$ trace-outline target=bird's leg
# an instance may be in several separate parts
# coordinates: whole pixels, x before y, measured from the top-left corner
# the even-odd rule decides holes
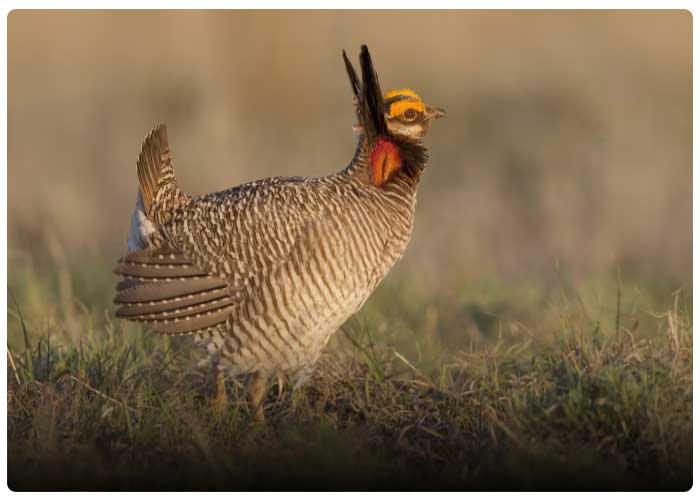
[[[248,394],[250,411],[253,412],[253,417],[256,422],[264,422],[263,402],[266,391],[267,381],[267,377],[263,375],[259,372],[255,372],[252,376],[248,388]]]
[[[281,401],[284,391],[284,382],[285,382],[283,377],[278,375],[278,393],[276,403],[278,403]]]
[[[224,412],[228,404],[228,401],[225,384],[225,372],[215,367],[216,372],[216,390],[215,397],[212,403],[213,407],[214,413],[221,416]]]

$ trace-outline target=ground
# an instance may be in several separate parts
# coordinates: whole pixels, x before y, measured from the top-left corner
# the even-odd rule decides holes
[[[60,277],[46,281],[27,268],[17,270],[9,295],[8,405],[9,485],[13,490],[143,490],[372,489],[395,490],[602,490],[687,490],[692,485],[692,336],[689,298],[680,291],[658,300],[616,280],[602,286],[556,294],[473,285],[482,292],[483,302],[448,301],[433,303],[409,279],[389,278],[358,317],[351,319],[335,337],[309,383],[297,390],[275,384],[266,398],[266,424],[254,423],[243,396],[244,380],[227,379],[230,407],[218,416],[212,406],[214,381],[207,369],[197,367],[198,354],[188,338],[163,338],[112,318],[109,282],[94,282],[94,273],[71,271],[73,322],[65,320]]]

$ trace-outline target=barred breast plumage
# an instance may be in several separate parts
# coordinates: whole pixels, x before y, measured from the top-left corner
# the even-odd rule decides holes
[[[361,306],[405,250],[412,230],[417,187],[426,160],[420,140],[433,118],[445,113],[435,107],[432,117],[416,94],[406,90],[402,113],[411,102],[422,108],[424,128],[418,138],[392,133],[392,115],[390,106],[399,94],[395,93],[384,103],[368,51],[364,46],[361,56],[363,79],[361,85],[349,61],[345,58],[357,105],[359,144],[350,166],[335,174],[319,178],[290,177],[261,180],[216,193],[191,197],[183,193],[175,180],[165,126],[159,126],[145,139],[137,166],[140,188],[130,238],[130,253],[120,260],[116,270],[123,278],[117,288],[118,316],[150,324],[159,334],[192,334],[235,373],[257,373],[264,377],[277,373],[292,374],[297,381],[304,381],[332,334]]]

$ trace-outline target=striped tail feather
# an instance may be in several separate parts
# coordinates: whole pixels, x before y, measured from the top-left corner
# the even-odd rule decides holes
[[[143,143],[137,162],[137,174],[139,182],[141,196],[145,211],[147,217],[157,223],[162,223],[168,220],[170,213],[180,204],[190,198],[180,190],[175,177],[171,153],[169,147],[166,126],[161,123],[148,134]]]
[[[117,317],[133,321],[147,323],[158,333],[172,335],[191,335],[216,327],[227,320],[234,308],[234,301],[229,292],[227,283],[222,279],[210,276],[204,271],[196,267],[180,253],[167,249],[163,251],[141,250],[130,253],[120,260],[115,270],[123,279],[117,286],[117,292],[114,302],[120,306],[116,313]]]

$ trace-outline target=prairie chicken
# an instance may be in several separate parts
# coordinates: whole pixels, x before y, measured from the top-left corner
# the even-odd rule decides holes
[[[340,172],[320,178],[293,177],[264,179],[200,197],[184,194],[175,179],[165,125],[159,125],[145,138],[137,163],[139,189],[128,241],[129,253],[118,262],[115,272],[123,277],[116,288],[117,317],[147,323],[155,332],[168,335],[192,335],[219,362],[222,372],[251,375],[249,398],[257,419],[263,419],[261,403],[269,377],[284,375],[301,384],[310,374],[330,336],[359,308],[404,252],[412,230],[417,187],[428,157],[422,141],[433,120],[446,114],[442,109],[426,105],[412,89],[394,90],[382,95],[369,52],[363,45],[360,56],[362,82],[344,52],[343,56],[354,96],[358,122],[354,128],[359,140],[352,162]]]

